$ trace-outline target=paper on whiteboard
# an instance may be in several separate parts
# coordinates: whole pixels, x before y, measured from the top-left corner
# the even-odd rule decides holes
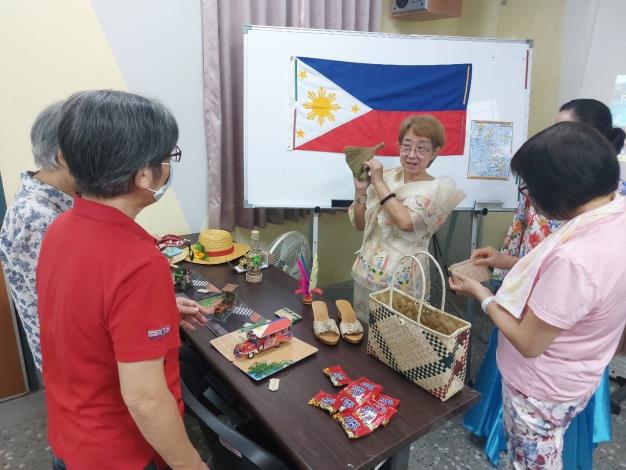
[[[513,122],[489,121],[476,121],[472,120],[471,125],[469,152],[468,179],[485,179],[508,180],[510,171],[510,161],[512,157],[513,127]]]

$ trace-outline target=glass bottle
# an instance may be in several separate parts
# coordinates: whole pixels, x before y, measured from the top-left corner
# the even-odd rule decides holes
[[[258,230],[252,230],[251,235],[251,248],[247,255],[248,261],[246,275],[246,282],[257,283],[262,281],[262,273],[261,268],[263,260],[263,254],[260,248],[260,234]]]

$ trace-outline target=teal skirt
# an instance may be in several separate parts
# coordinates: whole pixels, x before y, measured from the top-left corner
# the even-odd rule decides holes
[[[484,452],[493,465],[498,465],[499,456],[502,451],[506,451],[506,439],[504,431],[502,411],[502,392],[501,375],[496,364],[496,353],[498,337],[498,331],[495,327],[490,338],[485,357],[480,367],[474,388],[481,393],[481,401],[465,413],[463,422],[466,428],[475,435],[486,438]],[[563,470],[592,470],[593,451],[599,442],[608,442],[611,438],[610,393],[608,379],[608,370],[605,370],[597,390],[585,409],[573,419],[564,437]]]

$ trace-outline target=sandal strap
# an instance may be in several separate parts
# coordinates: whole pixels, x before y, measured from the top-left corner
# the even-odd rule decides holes
[[[334,319],[328,319],[323,321],[314,321],[313,326],[315,335],[318,336],[323,333],[328,332],[333,332],[339,335],[340,332]]]
[[[360,322],[358,320],[351,323],[342,322],[339,326],[342,335],[350,335],[362,333],[364,332],[363,328]]]

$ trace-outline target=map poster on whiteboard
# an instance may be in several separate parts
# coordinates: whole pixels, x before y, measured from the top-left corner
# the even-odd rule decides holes
[[[510,171],[510,163],[512,156],[513,122],[471,120],[471,127],[469,148],[468,179],[508,180]]]

